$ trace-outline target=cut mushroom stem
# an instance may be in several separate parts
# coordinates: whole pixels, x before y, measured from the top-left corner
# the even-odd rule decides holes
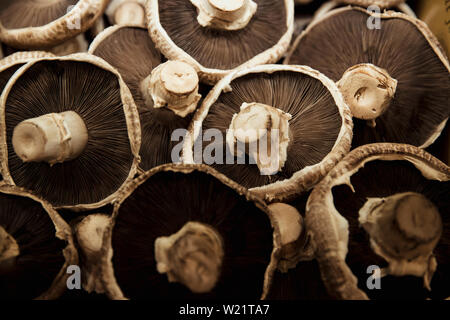
[[[381,272],[382,276],[389,274],[397,276],[410,275],[424,277],[424,284],[429,289],[431,278],[437,266],[433,251],[442,234],[443,226],[440,214],[436,206],[422,194],[411,192],[406,192],[393,195],[386,198],[370,198],[361,209],[359,213],[359,221],[370,236],[372,247],[376,253],[389,262],[389,267]]]
[[[156,108],[166,107],[171,110],[180,117],[184,117],[195,110],[201,96],[198,92],[199,86],[199,79],[197,73],[193,67],[186,63],[181,61],[168,61],[154,69],[150,75],[141,82],[141,90],[147,106],[152,106]]]
[[[252,0],[191,0],[192,4],[198,8],[198,15],[197,20],[201,26],[225,30],[238,30],[244,28],[249,22],[255,13],[258,5]]]
[[[126,1],[117,8],[114,13],[114,20],[115,24],[123,25],[145,26],[145,11],[142,5],[141,5],[135,1]]]
[[[0,266],[6,261],[19,255],[20,251],[19,247],[15,239],[1,226],[0,227]]]
[[[261,173],[261,174],[270,175],[276,173],[282,169],[287,159],[287,150],[292,135],[289,129],[289,121],[292,116],[277,108],[259,103],[243,103],[240,112],[233,116],[227,135],[227,142],[230,150],[234,150],[239,157],[244,150],[240,150],[240,146],[244,145],[246,151],[256,163]]]
[[[35,118],[24,120],[15,127],[13,132],[12,143],[15,153],[21,158],[23,162],[47,162],[51,165],[75,159],[82,153],[86,146],[88,141],[88,132],[85,124],[82,118],[76,113],[72,111],[58,113],[51,113]]]
[[[280,231],[281,245],[281,255],[278,268],[281,272],[288,272],[289,269],[295,268],[299,261],[312,260],[314,251],[307,237],[303,219],[297,209],[289,205],[282,203],[274,203],[269,205],[269,208],[273,215],[274,219],[277,223]]]
[[[397,85],[397,81],[390,76],[387,71],[371,64],[358,64],[346,70],[342,77],[337,83],[338,86],[343,95],[345,101],[351,109],[353,116],[360,119],[367,120],[369,125],[375,127],[375,119],[382,115],[386,111],[390,104],[392,98],[394,97]]]
[[[169,282],[179,282],[183,284],[195,293],[205,293],[211,291],[215,286],[219,278],[224,255],[223,241],[218,233],[211,227],[205,224],[196,222],[188,222],[176,233],[170,236],[157,238],[155,242],[155,257],[157,264],[157,269],[159,273],[167,273]]]

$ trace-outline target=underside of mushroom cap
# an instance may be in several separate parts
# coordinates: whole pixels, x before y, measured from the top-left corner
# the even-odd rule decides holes
[[[115,299],[150,299],[197,298],[252,297],[256,299],[264,298],[268,292],[273,273],[277,267],[280,244],[280,236],[278,227],[264,203],[245,189],[209,167],[202,165],[163,165],[153,169],[136,179],[120,197],[114,212],[114,225],[107,238],[103,250],[103,280],[109,297]],[[180,283],[168,281],[167,275],[158,272],[155,258],[154,245],[157,239],[175,234],[190,222],[205,224],[211,227],[222,239],[224,254],[222,265],[217,283],[210,292],[196,294]]]
[[[239,67],[249,67],[278,61],[287,49],[291,39],[293,31],[294,5],[292,0],[261,0],[255,1],[257,5],[256,13],[245,27],[239,30],[220,30],[201,26],[197,20],[197,8],[188,0],[172,0],[168,1],[152,0],[146,4],[149,33],[157,46],[166,57],[173,60],[185,60],[198,70],[200,78],[205,83],[214,84],[231,70]]]
[[[306,225],[312,233],[317,248],[316,255],[320,265],[322,277],[330,295],[338,299],[382,298],[443,298],[449,295],[448,273],[450,261],[448,255],[450,236],[448,224],[450,210],[448,199],[450,184],[450,168],[423,150],[413,146],[400,144],[379,143],[359,147],[351,152],[316,186],[308,199],[306,217]],[[379,255],[373,239],[361,226],[360,210],[369,198],[383,198],[405,192],[415,192],[423,195],[437,207],[443,221],[444,229],[440,239],[430,258],[437,262],[437,271],[431,273],[431,292],[428,293],[424,287],[427,281],[419,276],[413,277],[406,268],[401,277],[389,276],[381,278],[381,290],[370,290],[366,283],[371,274],[367,269],[371,266],[376,266],[385,271],[392,272],[393,261],[387,260]],[[410,261],[397,259],[398,262],[402,261],[413,262],[415,258]]]
[[[297,39],[285,62],[287,64],[305,64],[322,72],[336,82],[340,80],[346,71],[352,67],[363,63],[370,64],[385,70],[397,83],[396,90],[385,112],[375,120],[375,126],[368,126],[366,120],[354,119],[355,125],[353,143],[354,147],[373,142],[389,142],[406,143],[426,148],[439,136],[450,114],[448,103],[450,89],[449,64],[435,37],[423,22],[401,13],[389,11],[380,14],[380,28],[368,29],[368,19],[378,17],[378,14],[373,14],[361,8],[348,7],[331,11],[327,15],[311,24]]]
[[[35,1],[29,0],[5,0],[0,5],[0,40],[5,43],[15,48],[28,49],[32,49],[58,45],[64,41],[74,37],[90,28],[98,17],[102,14],[106,7],[108,0],[61,0],[45,1],[39,0]]]
[[[2,142],[2,175],[7,183],[30,189],[57,207],[70,207],[74,209],[92,209],[111,202],[117,190],[135,175],[139,161],[138,152],[140,145],[140,126],[136,107],[129,91],[119,74],[109,65],[100,59],[86,54],[77,54],[65,57],[44,58],[30,62],[15,73],[2,94],[1,105],[1,118],[4,128],[0,135]],[[88,141],[81,154],[75,159],[52,165],[45,162],[25,162],[15,153],[13,145],[14,130],[17,125],[29,120],[60,114],[71,111],[84,121],[88,134]],[[29,108],[30,103],[34,108]]]
[[[153,108],[153,99],[145,99],[141,84],[152,72],[155,68],[163,62],[163,58],[151,40],[146,29],[129,26],[114,26],[106,29],[98,35],[90,47],[89,52],[102,58],[117,69],[130,89],[140,114],[142,137],[141,155],[142,161],[139,166],[144,170],[148,170],[159,165],[173,162],[171,154],[172,150],[180,142],[171,140],[173,132],[178,129],[187,129],[192,118],[193,114],[191,113],[184,117],[179,116],[167,108]],[[201,84],[199,88],[203,96],[209,88]]]
[[[0,260],[0,296],[4,299],[56,299],[66,290],[67,286],[66,282],[69,275],[66,271],[67,267],[78,263],[78,256],[74,245],[70,228],[66,223],[50,205],[22,189],[12,186],[0,186],[0,227],[6,231],[18,245],[18,254],[6,260]]]
[[[276,200],[281,201],[294,196],[313,187],[348,151],[351,143],[352,123],[348,106],[343,102],[342,97],[333,82],[318,72],[307,67],[297,66],[266,65],[232,73],[220,81],[207,96],[195,115],[184,142],[183,151],[183,162],[188,163],[198,163],[203,161],[237,182],[270,201]],[[234,115],[240,112],[245,103],[259,103],[268,105],[292,116],[289,121],[289,143],[287,147],[287,159],[282,169],[275,174],[264,176],[249,155],[233,157],[228,142],[215,143],[216,149],[221,153],[212,160],[204,157],[206,148],[211,149],[211,142],[203,141],[203,148],[197,141],[202,140],[201,135],[209,129],[218,130],[223,137],[227,136]]]

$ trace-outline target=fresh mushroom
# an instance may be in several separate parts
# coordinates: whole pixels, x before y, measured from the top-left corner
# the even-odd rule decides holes
[[[102,238],[103,246],[97,260],[105,293],[112,299],[147,299],[220,298],[231,297],[261,299],[267,295],[273,273],[277,266],[280,247],[280,230],[271,210],[257,197],[209,167],[202,165],[163,165],[149,171],[137,178],[119,198],[113,214],[113,219]]]
[[[415,298],[446,298],[449,294],[449,253],[450,235],[448,227],[450,216],[449,198],[450,186],[450,168],[423,150],[410,145],[383,143],[362,146],[352,151],[315,187],[308,200],[306,215],[306,227],[312,234],[316,249],[315,255],[319,263],[323,279],[330,295],[341,299],[372,298],[376,299]]]
[[[18,70],[10,80],[3,92],[0,103],[2,132],[0,134],[2,149],[2,174],[6,183],[19,186],[31,190],[57,207],[70,207],[78,209],[92,209],[108,203],[115,199],[115,192],[136,174],[139,159],[138,154],[140,143],[140,127],[137,110],[129,91],[119,74],[101,59],[85,54],[77,54],[72,56],[35,59]]]
[[[395,12],[386,12],[379,15],[372,14],[364,9],[348,7],[334,10],[312,24],[297,39],[285,62],[287,64],[305,64],[322,72],[337,83],[355,118],[355,123],[353,143],[354,147],[373,142],[393,142],[406,143],[423,147],[429,146],[438,137],[445,125],[450,114],[449,96],[450,90],[449,63],[437,41],[423,22],[403,14]],[[381,29],[368,29],[367,24],[368,18],[380,17]]]
[[[149,32],[155,44],[168,59],[177,60],[183,60],[194,66],[199,73],[202,82],[214,84],[232,70],[239,67],[249,67],[278,61],[286,51],[291,39],[294,27],[294,3],[290,0],[231,0],[227,1],[219,0],[149,0],[146,5]]]
[[[128,85],[139,110],[142,129],[141,168],[147,170],[162,164],[174,162],[172,151],[178,142],[171,138],[176,129],[187,129],[192,118],[193,113],[200,101],[201,94],[210,88],[199,83],[198,75],[193,67],[181,61],[170,61],[163,63],[163,58],[153,43],[146,30],[142,28],[129,26],[113,26],[101,33],[90,46],[89,52],[104,59],[118,70]]]
[[[108,0],[10,0],[4,0],[0,5],[0,40],[11,47],[22,49],[37,49],[46,48],[58,45],[84,32],[92,26],[97,18],[101,16],[106,7]]]
[[[78,263],[78,256],[74,245],[70,228],[52,207],[46,202],[20,188],[2,185],[0,189],[0,298],[5,299],[57,299],[67,288],[67,280],[70,275],[67,271],[68,267]]]
[[[337,88],[333,82],[315,70],[304,66],[265,65],[231,73],[218,83],[208,95],[196,113],[184,141],[183,152],[183,161],[187,163],[202,162],[212,166],[230,178],[270,201],[288,199],[313,187],[349,150],[352,137],[352,123],[349,110]],[[209,134],[215,137],[215,141],[211,142],[206,138]]]

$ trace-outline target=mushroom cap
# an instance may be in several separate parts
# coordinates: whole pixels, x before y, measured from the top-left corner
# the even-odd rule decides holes
[[[148,171],[133,181],[120,196],[113,214],[114,220],[105,235],[101,259],[103,264],[103,282],[108,296],[113,299],[135,299],[214,298],[234,297],[258,299],[263,298],[267,295],[273,274],[277,266],[280,247],[280,233],[277,225],[265,203],[242,187],[206,165],[176,165],[166,164]],[[222,238],[224,247],[224,258],[219,279],[212,292],[196,295],[180,284],[168,282],[166,275],[158,273],[154,253],[154,243],[157,238],[174,234],[189,221],[204,223],[214,228]]]
[[[239,112],[242,103],[251,103],[255,102],[269,105],[292,115],[289,126],[293,141],[287,149],[287,159],[283,168],[275,175],[261,175],[256,164],[227,164],[225,157],[222,164],[210,164],[217,170],[269,201],[283,201],[311,188],[349,151],[352,137],[352,123],[350,112],[334,82],[315,70],[305,66],[265,65],[249,69],[232,72],[220,81],[210,92],[194,116],[183,146],[183,163],[195,163],[194,143],[202,132],[210,128],[219,130],[225,137],[234,113]],[[224,158],[228,147],[224,141]]]
[[[19,246],[19,254],[15,259],[13,268],[0,271],[0,296],[4,299],[57,299],[67,288],[67,280],[70,275],[66,271],[68,266],[78,264],[78,255],[74,245],[71,229],[52,207],[49,203],[39,198],[25,190],[14,186],[0,185],[0,226],[13,237]]]
[[[183,60],[194,66],[197,70],[201,81],[210,84],[214,84],[232,70],[236,68],[241,68],[277,62],[286,51],[290,43],[294,27],[294,3],[290,0],[261,0],[255,1],[258,6],[257,11],[246,27],[240,30],[228,31],[217,30],[201,27],[197,21],[197,8],[188,0],[151,0],[146,3],[146,8],[149,32],[155,44],[166,57],[173,60]]]
[[[130,90],[139,111],[141,123],[142,137],[142,143],[140,152],[142,160],[139,166],[144,170],[148,170],[159,165],[173,162],[171,156],[171,152],[178,142],[170,140],[172,133],[177,129],[187,129],[194,114],[189,114],[185,117],[181,117],[166,108],[155,108],[146,104],[146,100],[141,89],[141,82],[150,75],[153,69],[163,62],[163,58],[153,43],[146,29],[133,26],[119,26],[115,25],[106,29],[96,37],[89,49],[90,53],[100,57],[109,63],[119,71]],[[200,90],[203,94],[209,89],[204,85],[200,85]]]
[[[84,32],[92,26],[97,18],[101,16],[107,5],[110,0],[56,0],[49,2],[37,0],[4,0],[0,6],[0,40],[10,46],[23,49],[34,49],[58,45],[64,41],[74,37],[79,34]]]
[[[138,153],[140,146],[140,126],[137,109],[128,88],[117,71],[101,59],[88,54],[76,54],[64,57],[47,57],[31,61],[16,72],[5,88],[0,100],[1,132],[0,131],[1,150],[0,154],[2,163],[1,172],[6,183],[31,190],[55,206],[82,210],[93,209],[112,202],[115,198],[115,193],[136,175],[139,160]],[[76,159],[51,166],[45,162],[23,162],[15,153],[12,144],[13,129],[24,120],[41,116],[45,114],[74,111],[84,120],[88,133],[88,142],[82,154]]]
[[[364,7],[368,7],[372,5],[380,7],[380,9],[383,9],[396,6],[397,5],[405,2],[407,0],[338,0],[339,2],[352,5],[356,5]]]
[[[285,61],[286,64],[304,64],[316,69],[335,81],[339,80],[347,69],[360,63],[369,63],[386,70],[390,76],[398,81],[396,92],[386,112],[376,120],[376,128],[369,127],[364,120],[354,119],[353,147],[374,142],[388,142],[405,143],[423,147],[427,147],[438,137],[450,115],[450,108],[448,103],[450,88],[449,63],[438,42],[426,25],[419,20],[401,13],[389,11],[380,14],[382,28],[370,30],[367,26],[368,18],[377,15],[356,7],[348,7],[334,10],[312,23],[296,40]]]
[[[420,278],[407,276],[399,278],[388,277],[381,279],[381,290],[368,290],[365,284],[368,277],[367,268],[371,265],[386,266],[386,261],[374,253],[370,245],[369,237],[359,224],[358,213],[368,198],[384,197],[403,192],[415,192],[423,194],[438,208],[444,225],[443,235],[434,251],[437,262],[437,270],[432,279],[431,286],[431,297],[443,298],[449,295],[448,273],[450,262],[448,258],[450,238],[450,210],[448,198],[450,187],[450,168],[423,150],[410,145],[386,143],[377,143],[363,146],[351,151],[313,190],[308,200],[306,210],[306,226],[312,232],[316,247],[316,256],[320,266],[322,277],[330,295],[339,299],[398,298],[419,294],[423,297],[423,282]],[[353,192],[346,186],[351,186]]]

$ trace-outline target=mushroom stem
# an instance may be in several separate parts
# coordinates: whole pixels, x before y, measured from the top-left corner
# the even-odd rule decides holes
[[[200,25],[204,27],[208,27],[225,30],[238,30],[244,28],[249,22],[257,10],[257,4],[251,0],[190,0],[193,5],[197,7],[198,11],[198,15],[197,19]]]
[[[238,141],[247,146],[246,151],[256,163],[262,175],[271,175],[276,173],[282,169],[287,159],[287,151],[290,140],[289,122],[291,115],[280,110],[274,107],[259,103],[243,103],[241,107],[241,111],[233,116],[227,135],[227,144],[231,150],[235,150],[235,143]],[[240,156],[243,150],[239,150],[239,144],[236,153]]]
[[[436,261],[433,255],[433,251],[439,240],[443,230],[443,226],[440,214],[436,206],[422,194],[411,192],[406,192],[393,195],[386,198],[369,198],[359,212],[359,220],[362,226],[370,236],[372,247],[376,253],[389,262],[389,267],[381,273],[398,276],[409,275],[424,277],[426,287],[429,288],[429,284],[437,265]]]
[[[1,226],[0,227],[0,264],[5,261],[9,259],[13,258],[19,255],[20,254],[20,250],[18,245],[15,239]]]
[[[13,132],[12,143],[15,153],[21,158],[23,162],[47,162],[51,165],[75,159],[82,153],[86,146],[88,141],[88,131],[82,118],[76,113],[72,111],[68,111],[60,113],[51,113],[35,118],[24,120],[15,127]]]
[[[6,274],[12,270],[15,264],[16,258],[20,253],[19,246],[14,238],[9,234],[7,232],[1,225],[0,227],[0,274]]]
[[[166,107],[174,112],[177,116],[184,117],[194,111],[201,97],[198,93],[199,85],[199,78],[194,68],[185,62],[177,61],[169,61],[155,68],[150,75],[141,82],[141,89],[146,105],[156,108]]]
[[[145,11],[142,5],[135,1],[126,1],[117,8],[114,13],[114,23],[120,25],[128,25],[141,26],[145,26]]]
[[[383,114],[389,106],[392,98],[394,97],[397,85],[397,81],[389,75],[387,71],[371,64],[358,64],[346,70],[342,77],[337,83],[340,90],[354,117],[361,119],[368,120],[368,124],[375,127],[375,119]]]
[[[101,267],[99,265],[101,250],[103,246],[103,240],[105,232],[111,221],[109,216],[102,214],[91,214],[85,218],[75,226],[75,235],[79,246],[83,255],[84,260],[83,265],[84,270],[83,279],[83,288],[88,292],[94,291],[99,293],[103,292],[103,286],[100,280]]]
[[[194,293],[205,293],[211,291],[216,284],[219,278],[224,255],[223,243],[219,234],[210,226],[196,222],[188,222],[176,233],[170,236],[157,238],[155,242],[155,257],[157,264],[157,269],[159,273],[167,273],[169,282],[179,282],[185,285]]]
[[[274,219],[277,223],[280,231],[281,249],[281,257],[277,268],[282,272],[288,272],[289,269],[295,268],[299,261],[306,260],[312,260],[314,252],[309,244],[304,225],[303,219],[297,209],[289,205],[282,203],[274,203],[269,205],[269,208],[272,213]]]

